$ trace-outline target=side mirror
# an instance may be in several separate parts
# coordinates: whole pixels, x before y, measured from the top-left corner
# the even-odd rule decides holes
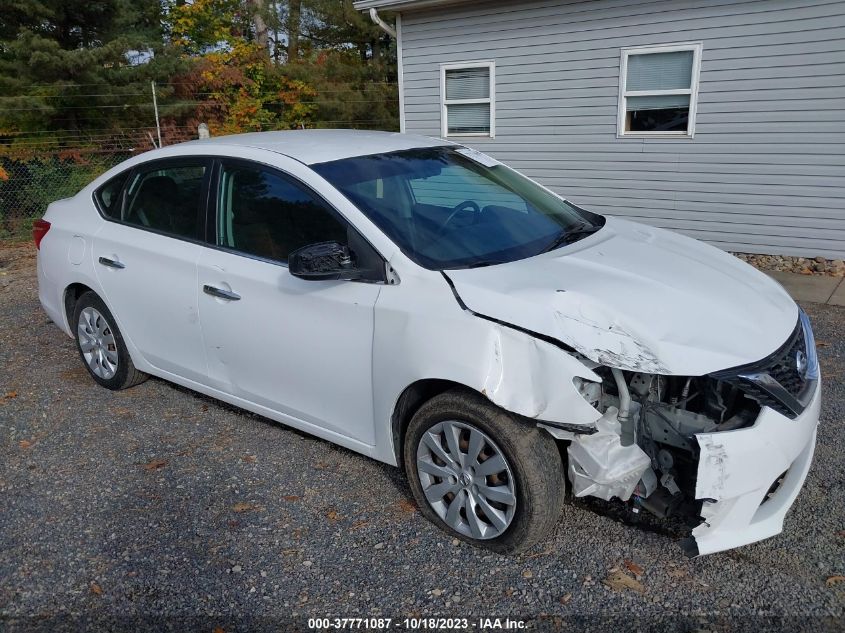
[[[288,259],[289,272],[300,279],[316,281],[323,280],[353,280],[360,279],[364,276],[363,271],[357,269],[354,259],[354,255],[347,247],[333,241],[317,243],[305,246],[290,253]]]

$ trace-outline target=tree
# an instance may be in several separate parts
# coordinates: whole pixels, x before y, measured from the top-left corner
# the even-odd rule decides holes
[[[288,61],[293,61],[297,60],[299,52],[299,44],[301,24],[302,0],[289,0],[288,5],[287,32],[288,43],[287,48],[287,53]]]
[[[80,135],[148,124],[152,120],[149,81],[172,75],[178,67],[178,59],[167,55],[162,28],[162,7],[158,0],[42,0],[35,2],[5,2],[0,10],[0,92],[3,96],[0,112],[0,133],[15,138],[35,134],[61,144],[78,145]]]
[[[351,48],[357,50],[362,62],[371,61],[379,63],[382,49],[389,46],[390,38],[363,13],[355,9],[351,0],[306,0],[309,18],[305,27],[307,37],[319,48],[330,48],[338,50],[347,50]],[[389,20],[391,15],[387,14]]]
[[[264,5],[264,0],[250,0],[252,7],[252,18],[255,34],[256,42],[269,53],[269,31],[266,19],[266,8]]]
[[[394,50],[390,38],[355,9],[349,0],[0,0],[0,143],[31,143],[33,136],[60,147],[78,148],[86,144],[105,146],[114,139],[130,133],[145,139],[154,122],[149,80],[156,80],[164,139],[172,142],[194,132],[198,123],[207,122],[214,133],[234,132],[306,126],[356,126],[396,128],[397,111]]]

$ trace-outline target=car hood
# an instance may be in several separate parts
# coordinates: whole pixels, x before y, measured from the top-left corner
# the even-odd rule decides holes
[[[798,307],[777,282],[725,252],[685,236],[619,219],[609,218],[602,230],[569,246],[523,260],[482,268],[444,271],[463,304],[477,314],[556,339],[595,362],[620,369],[650,373],[695,376],[760,360],[775,351],[791,334],[798,318]]]

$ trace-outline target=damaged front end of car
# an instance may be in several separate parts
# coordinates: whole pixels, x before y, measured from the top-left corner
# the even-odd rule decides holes
[[[820,401],[820,380],[813,336],[808,317],[802,312],[793,332],[780,348],[761,361],[701,376],[680,376],[645,373],[603,366],[580,355],[580,359],[601,379],[601,383],[575,378],[575,387],[602,416],[586,434],[549,429],[551,433],[568,440],[568,476],[575,496],[622,500],[635,513],[646,511],[663,519],[678,518],[695,528],[681,546],[692,556],[725,550],[775,535],[782,530],[784,516],[795,499],[806,476],[812,458]]]

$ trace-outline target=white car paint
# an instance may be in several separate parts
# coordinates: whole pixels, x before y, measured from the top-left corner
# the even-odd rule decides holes
[[[121,331],[127,333],[145,361],[159,370],[180,375],[190,380],[201,381],[207,373],[202,334],[198,316],[197,262],[205,249],[198,245],[113,222],[104,222],[94,235],[92,253],[95,258],[106,257],[124,265],[123,269],[110,268],[94,262],[92,269],[102,290],[101,298],[119,310]]]
[[[415,148],[449,145],[443,141],[399,134],[335,131],[248,134],[193,142],[145,153],[104,174],[72,198],[52,204],[44,217],[53,225],[42,241],[38,259],[39,297],[46,312],[70,337],[74,335],[65,310],[66,290],[74,283],[90,287],[103,297],[115,317],[137,368],[315,435],[390,464],[398,464],[394,417],[406,391],[421,380],[449,381],[474,389],[502,408],[534,420],[560,438],[575,438],[570,428],[592,428],[602,414],[582,396],[572,379],[600,382],[595,363],[640,372],[695,376],[758,360],[778,348],[796,324],[798,307],[775,282],[717,249],[671,233],[613,218],[595,235],[547,254],[497,266],[442,273],[417,266],[348,199],[307,166],[322,161]],[[293,278],[284,266],[104,221],[92,202],[93,191],[121,170],[156,158],[190,155],[236,157],[279,168],[316,190],[362,233],[386,261],[400,282],[387,285],[335,281],[313,282]],[[708,522],[697,529],[701,554],[756,541],[778,532],[809,467],[819,410],[819,391],[798,422],[765,407],[753,428],[697,436],[702,450],[697,497],[716,500],[706,508]],[[777,467],[790,466],[790,491],[761,515],[759,495],[771,485],[770,468],[760,468],[771,446],[781,447]],[[213,284],[239,293],[243,300],[228,303],[201,293],[203,284]],[[98,265],[101,256],[126,264],[120,271]],[[552,338],[579,352],[566,353]],[[736,480],[746,478],[749,486],[735,488]]]
[[[789,336],[798,318],[798,308],[782,287],[769,277],[728,254],[685,236],[611,217],[602,230],[564,249],[496,267],[446,271],[469,309],[556,338],[596,362],[623,369],[668,375],[698,376],[765,357]]]

